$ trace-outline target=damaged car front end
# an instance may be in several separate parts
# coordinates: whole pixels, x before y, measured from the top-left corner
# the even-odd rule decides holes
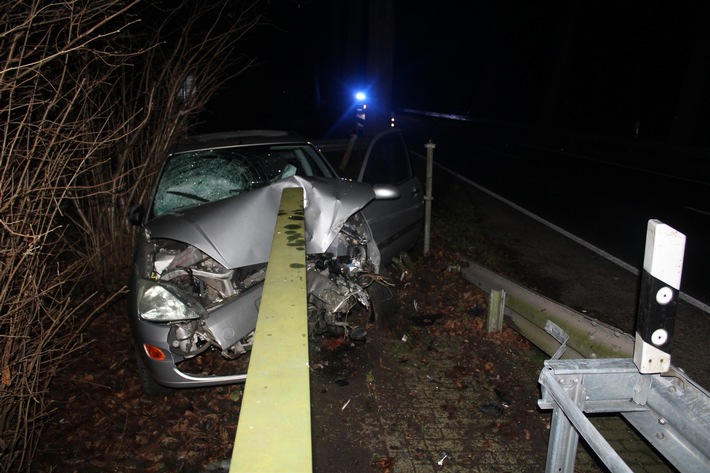
[[[140,366],[158,385],[174,388],[229,384],[246,380],[245,372],[210,373],[187,362],[209,352],[217,352],[225,359],[239,358],[251,349],[281,193],[286,187],[301,187],[304,191],[305,234],[303,240],[294,242],[306,249],[309,328],[312,334],[329,334],[359,339],[365,337],[364,328],[353,325],[348,316],[355,310],[369,312],[371,306],[367,288],[379,280],[380,253],[361,210],[377,197],[390,199],[398,195],[388,186],[376,186],[339,179],[314,150],[301,143],[291,144],[278,137],[267,146],[260,144],[256,153],[253,144],[220,146],[213,144],[171,156],[161,172],[150,208],[141,215],[130,287],[129,314]]]

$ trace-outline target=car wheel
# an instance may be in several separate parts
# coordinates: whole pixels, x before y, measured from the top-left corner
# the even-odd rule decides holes
[[[155,381],[147,367],[137,348],[135,354],[138,374],[143,389],[146,394],[152,397],[164,396],[172,393],[172,389],[164,386]]]
[[[377,282],[373,282],[367,289],[370,297],[371,307],[376,325],[378,329],[386,329],[395,327],[399,320],[399,314],[395,295],[393,287],[387,286]]]

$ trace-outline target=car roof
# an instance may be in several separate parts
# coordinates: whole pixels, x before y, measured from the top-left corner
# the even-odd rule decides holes
[[[185,152],[195,151],[244,145],[265,144],[292,143],[306,143],[309,141],[304,137],[294,132],[278,130],[244,130],[240,131],[235,131],[193,135],[186,138],[180,141],[174,150],[172,154],[177,154]]]

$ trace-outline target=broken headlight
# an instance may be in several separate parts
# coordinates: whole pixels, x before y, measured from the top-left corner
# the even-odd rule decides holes
[[[138,308],[139,314],[142,319],[154,322],[172,322],[196,319],[207,315],[207,311],[192,297],[172,285],[144,279],[138,283]]]

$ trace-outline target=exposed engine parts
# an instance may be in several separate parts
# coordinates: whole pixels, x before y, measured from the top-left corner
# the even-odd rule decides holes
[[[211,348],[219,350],[224,357],[232,359],[250,350],[253,342],[253,332],[267,267],[266,263],[242,268],[228,269],[195,247],[168,240],[153,240],[154,248],[152,255],[152,280],[193,310],[191,319],[166,321],[170,327],[168,343],[172,352],[185,358],[192,358]],[[372,258],[379,264],[379,251],[369,237],[369,231],[360,214],[356,213],[346,222],[326,253],[308,255],[306,260],[309,334],[344,336],[360,341],[366,334],[365,329],[352,326],[347,320],[354,310],[363,310],[369,315],[370,302],[366,287],[380,277],[376,275],[377,267]]]

